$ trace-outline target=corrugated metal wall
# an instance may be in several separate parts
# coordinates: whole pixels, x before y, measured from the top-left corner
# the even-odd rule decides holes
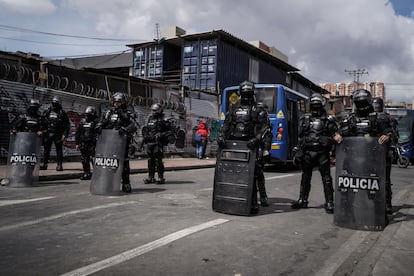
[[[86,107],[90,105],[95,106],[101,115],[110,105],[109,101],[57,90],[4,80],[0,80],[0,135],[1,157],[7,157],[9,141],[9,134],[13,120],[20,114],[25,113],[29,102],[32,97],[40,100],[41,104],[41,109],[45,110],[49,107],[51,100],[55,95],[60,97],[62,101],[63,109],[67,112],[71,122],[71,132],[64,145],[64,156],[78,156],[79,152],[75,150],[74,135],[79,122]],[[174,96],[162,89],[154,88],[152,93],[161,97],[165,106],[164,112],[167,119],[172,119],[175,125],[186,132],[186,139],[184,148],[178,148],[173,145],[167,145],[165,153],[178,153],[195,154],[195,149],[192,143],[192,132],[195,126],[203,119],[207,119],[210,124],[214,127],[218,117],[217,115],[218,111],[217,102],[214,97],[210,97],[202,99],[196,98],[192,99],[186,98],[185,102],[187,113],[178,112],[173,101]],[[139,128],[135,136],[135,143],[138,148],[142,140],[141,128],[146,124],[148,117],[151,113],[148,105],[133,104],[133,109],[137,116],[136,121]],[[208,154],[214,156],[217,148],[215,143],[210,143],[208,147]],[[145,152],[136,152],[137,157],[145,156]],[[213,138],[217,136],[213,131]],[[53,149],[51,155],[54,156]]]

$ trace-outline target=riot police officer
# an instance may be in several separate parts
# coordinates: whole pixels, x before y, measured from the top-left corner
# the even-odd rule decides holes
[[[260,145],[264,142],[265,132],[268,125],[262,122],[266,121],[259,118],[259,111],[256,104],[254,86],[253,82],[245,81],[240,84],[239,92],[240,100],[234,105],[230,106],[229,110],[226,116],[218,142],[222,148],[225,144],[226,139],[235,140],[248,141],[247,146],[251,149],[259,149]],[[252,204],[251,213],[256,214],[259,209],[257,199],[257,185],[259,181],[262,188],[264,188],[264,182],[263,167],[261,163],[256,160],[255,167],[255,184],[253,185]],[[267,194],[261,194],[263,201],[263,206],[267,205]],[[268,115],[262,114],[263,118]]]
[[[97,135],[97,127],[98,121],[95,107],[91,106],[87,106],[85,110],[85,116],[86,117],[82,118],[76,131],[75,138],[76,148],[80,150],[81,154],[81,161],[84,173],[80,179],[83,180],[87,180],[91,179],[92,174],[91,173],[90,163],[95,155],[95,150]]]
[[[19,116],[14,123],[12,129],[12,134],[15,134],[17,132],[31,132],[35,133],[39,136],[41,136],[46,127],[45,121],[39,110],[40,106],[39,100],[31,99],[27,110],[26,114]]]
[[[148,156],[148,178],[144,179],[144,183],[148,184],[157,182],[159,184],[164,184],[165,182],[164,174],[163,153],[163,147],[168,144],[168,138],[171,134],[171,124],[166,120],[165,120],[162,106],[158,103],[156,103],[151,106],[152,113],[149,117],[146,126],[142,127],[143,142],[146,146],[146,152]],[[158,180],[155,179],[155,173],[157,169],[158,175]]]
[[[122,178],[122,191],[126,193],[131,193],[132,191],[130,183],[130,166],[128,152],[132,139],[133,134],[137,129],[137,128],[133,119],[133,114],[127,107],[127,102],[126,95],[120,92],[116,92],[113,96],[113,108],[109,110],[104,114],[103,118],[99,124],[98,128],[107,129],[111,129],[118,130],[120,135],[126,135],[127,139],[126,147],[125,152],[125,157],[123,165]]]
[[[44,152],[44,158],[43,165],[39,166],[41,170],[46,170],[48,165],[52,143],[54,143],[56,151],[57,166],[56,169],[58,171],[63,171],[62,161],[63,163],[63,142],[69,133],[70,127],[70,122],[68,117],[66,113],[62,108],[61,101],[59,97],[55,96],[52,99],[51,107],[48,108],[43,115],[46,121],[48,127],[43,136]]]
[[[291,204],[292,209],[308,208],[308,197],[310,192],[311,186],[312,171],[315,166],[319,166],[319,170],[322,179],[325,198],[324,208],[327,213],[334,213],[333,190],[333,184],[330,169],[330,153],[335,142],[335,139],[338,139],[337,132],[338,129],[334,118],[328,116],[324,108],[325,101],[321,94],[315,93],[311,95],[309,106],[312,113],[307,113],[300,117],[298,134],[299,140],[299,146],[303,156],[301,161],[302,175],[300,186],[300,192],[299,199]]]
[[[272,125],[269,119],[267,109],[267,105],[261,102],[260,101],[257,105],[258,119],[260,123],[263,127],[264,132],[263,132],[259,146],[259,151],[257,157],[257,166],[256,181],[260,199],[260,205],[264,207],[269,207],[267,194],[265,186],[265,180],[263,171],[265,164],[269,161],[270,157],[270,152],[273,135],[272,132]]]
[[[371,93],[364,89],[360,89],[353,92],[352,98],[355,106],[355,112],[352,113],[341,122],[340,129],[341,136],[364,136],[368,135],[372,137],[378,137],[378,144],[391,143],[392,140],[398,139],[393,129],[390,117],[385,114],[377,113],[375,112],[373,107]],[[388,213],[392,212],[391,199],[391,186],[388,174],[388,169],[386,169],[386,210]],[[387,166],[389,161],[386,161]]]
[[[386,195],[386,211],[388,214],[392,214],[392,199],[391,178],[390,180],[392,163],[393,151],[391,146],[398,143],[399,134],[397,126],[398,122],[388,114],[389,113],[384,112],[384,105],[383,101],[380,97],[376,97],[372,99],[372,103],[374,111],[377,112],[377,116],[379,120],[385,122],[389,121],[392,131],[392,135],[387,143],[386,173],[385,183]]]

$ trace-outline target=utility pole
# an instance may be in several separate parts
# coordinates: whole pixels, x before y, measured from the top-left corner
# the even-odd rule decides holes
[[[349,75],[353,75],[354,79],[354,81],[357,90],[360,78],[361,75],[366,74],[368,75],[368,71],[365,70],[367,69],[363,69],[349,70],[345,69],[345,72],[349,74]]]

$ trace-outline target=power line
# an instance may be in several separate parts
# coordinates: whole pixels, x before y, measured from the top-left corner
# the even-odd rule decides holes
[[[73,38],[88,39],[92,40],[109,41],[130,41],[128,42],[135,41],[147,41],[149,40],[135,39],[126,39],[110,38],[94,37],[84,36],[72,35],[55,33],[40,31],[29,29],[0,24],[0,29],[17,32],[24,32],[33,33],[52,36],[69,37]]]
[[[114,44],[82,44],[68,43],[50,42],[42,41],[28,40],[24,39],[12,38],[0,36],[1,39],[11,40],[25,42],[31,43],[46,44],[55,45],[74,46],[97,46],[101,47],[102,46],[106,47],[111,46],[124,46],[126,45]]]
[[[129,51],[132,51],[132,49],[126,49],[128,50],[113,52],[102,53],[96,54],[87,54],[73,55],[67,56],[69,55],[59,56],[48,56],[46,57],[52,59],[67,58],[73,58],[90,57],[98,56],[111,55],[119,55],[125,53]]]

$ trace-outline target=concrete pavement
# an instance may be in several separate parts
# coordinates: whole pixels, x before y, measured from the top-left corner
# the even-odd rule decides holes
[[[395,207],[394,213],[390,218],[390,224],[381,232],[372,232],[356,231],[350,240],[355,239],[354,247],[348,244],[342,249],[338,251],[342,254],[333,256],[332,259],[327,260],[328,265],[320,270],[318,275],[376,275],[380,276],[391,275],[410,275],[414,269],[413,261],[414,257],[414,241],[413,237],[414,233],[414,193],[404,190],[399,193],[395,193],[394,200]],[[82,167],[80,162],[64,162],[64,171],[55,171],[56,163],[49,163],[49,170],[40,171],[40,181],[46,181],[70,179],[77,179],[83,174]],[[173,157],[163,159],[167,171],[206,168],[211,168],[215,166],[216,158],[205,159]],[[147,173],[147,159],[135,159],[130,161],[131,171],[132,174],[143,173]],[[0,165],[0,178],[5,175],[7,168],[5,165]],[[410,178],[409,168],[403,172],[407,172],[407,177]]]

